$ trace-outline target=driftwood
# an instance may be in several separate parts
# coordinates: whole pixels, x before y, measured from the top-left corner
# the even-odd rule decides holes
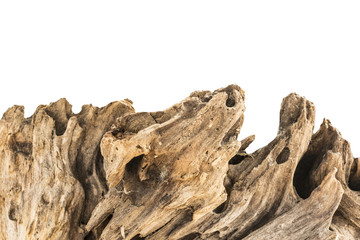
[[[192,93],[188,98],[164,111],[145,113],[135,113],[130,100],[114,102],[102,108],[85,105],[79,114],[72,113],[70,105],[64,98],[47,106],[40,105],[31,118],[24,118],[23,106],[14,106],[6,112],[0,122],[0,239],[200,239],[360,239],[360,160],[353,157],[348,143],[327,119],[314,135],[315,108],[311,102],[296,94],[290,94],[282,101],[278,134],[268,145],[252,153],[247,153],[246,149],[256,137],[250,136],[240,141],[236,140],[244,120],[245,101],[244,92],[235,84],[213,92],[205,91]]]

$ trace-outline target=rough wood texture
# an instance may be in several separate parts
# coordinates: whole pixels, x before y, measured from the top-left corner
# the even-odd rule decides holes
[[[237,137],[244,120],[245,101],[244,92],[235,84],[213,92],[205,91],[192,93],[188,98],[164,111],[147,113],[136,113],[128,100],[112,103],[101,109],[86,104],[79,114],[73,114],[69,103],[64,98],[47,106],[39,106],[32,117],[24,119],[23,106],[14,106],[6,112],[0,122],[0,239],[184,239],[360,239],[360,160],[353,157],[348,143],[328,120],[324,120],[319,130],[313,135],[315,110],[312,103],[297,94],[291,94],[282,101],[278,134],[268,145],[252,153],[247,153],[246,149],[254,140],[256,136],[250,136],[238,142]]]

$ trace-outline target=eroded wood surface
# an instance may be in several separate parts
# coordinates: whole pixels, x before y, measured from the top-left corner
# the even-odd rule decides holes
[[[244,121],[245,101],[244,91],[235,84],[213,92],[207,91],[195,92],[181,102],[163,111],[136,113],[130,100],[114,102],[102,108],[85,105],[79,114],[72,113],[70,105],[64,98],[47,106],[41,104],[31,118],[24,118],[24,109],[20,105],[9,108],[0,121],[0,239],[204,239],[360,239],[360,160],[353,157],[349,144],[326,118],[319,130],[314,134],[315,107],[310,101],[293,93],[284,98],[281,106],[278,133],[268,145],[252,153],[247,153],[246,149],[256,137],[250,136],[240,141],[237,137]]]

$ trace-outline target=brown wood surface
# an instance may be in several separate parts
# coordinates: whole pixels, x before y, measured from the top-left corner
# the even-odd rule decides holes
[[[31,118],[24,118],[24,109],[21,105],[9,108],[0,121],[0,240],[48,239],[250,239],[360,239],[360,161],[353,157],[349,144],[326,118],[319,130],[314,134],[315,107],[310,101],[293,93],[284,98],[280,110],[280,121],[277,135],[269,144],[252,153],[247,153],[246,148],[255,140],[253,135],[238,142],[237,137],[244,121],[245,101],[244,91],[235,84],[212,92],[207,91],[195,92],[181,102],[163,111],[136,113],[130,100],[114,102],[102,108],[85,105],[79,114],[72,113],[70,104],[64,99],[48,105],[40,105]]]

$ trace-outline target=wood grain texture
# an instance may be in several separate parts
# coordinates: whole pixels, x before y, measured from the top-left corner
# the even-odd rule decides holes
[[[95,239],[283,239],[360,239],[360,160],[353,157],[349,144],[326,118],[319,129],[314,135],[315,106],[309,101],[293,92],[284,98],[281,106],[278,133],[269,144],[252,153],[247,153],[246,148],[255,140],[255,136],[250,136],[240,141],[236,140],[244,121],[245,103],[245,92],[235,84],[212,92],[208,91],[193,92],[189,97],[165,110],[157,112],[135,112],[130,100],[114,102],[102,108],[85,105],[79,114],[72,113],[70,104],[64,99],[48,105],[40,105],[31,118],[24,118],[23,106],[10,107],[0,121],[0,239]]]

